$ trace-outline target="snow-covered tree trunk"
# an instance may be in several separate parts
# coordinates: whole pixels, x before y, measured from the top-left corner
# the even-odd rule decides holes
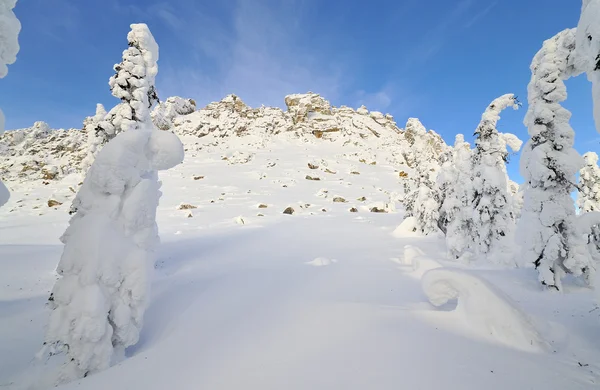
[[[584,241],[575,226],[575,210],[573,201],[570,195],[574,189],[575,175],[582,165],[582,159],[573,148],[574,140],[574,132],[569,124],[570,112],[559,104],[567,98],[566,87],[563,80],[576,73],[572,63],[575,44],[575,31],[567,29],[546,41],[531,63],[532,77],[528,87],[528,96],[529,106],[524,122],[531,137],[524,149],[521,161],[521,173],[527,182],[524,194],[524,205],[519,225],[519,237],[521,242],[524,263],[533,264],[538,271],[540,282],[547,287],[562,290],[561,280],[565,273],[583,274],[588,282],[595,270]]]
[[[103,370],[122,357],[125,349],[138,341],[145,309],[148,303],[150,275],[155,261],[155,248],[159,240],[156,222],[156,210],[161,193],[157,171],[171,168],[183,161],[183,145],[174,134],[156,129],[150,120],[150,110],[139,110],[142,115],[133,130],[121,133],[109,141],[99,153],[90,168],[74,202],[75,213],[61,239],[65,246],[57,271],[61,277],[57,280],[50,298],[52,310],[45,342],[46,350],[52,355],[62,353],[66,355],[65,364],[56,382],[64,382]],[[152,35],[145,24],[133,24],[132,31],[136,37],[153,42]],[[149,60],[156,66],[158,45],[146,53]],[[140,99],[145,106],[149,100]]]
[[[13,11],[16,5],[16,0],[0,0],[0,78],[4,78],[8,74],[8,69],[7,65],[12,64],[16,61],[16,56],[19,50],[18,35],[22,26]],[[4,184],[0,180],[0,207],[8,201],[10,197],[10,193]],[[0,108],[0,134],[4,132],[5,126],[5,116]]]
[[[451,160],[444,165],[437,180],[441,188],[445,188],[445,196],[440,211],[445,221],[446,227],[446,241],[449,258],[453,260],[462,258],[472,245],[472,238],[469,234],[473,218],[471,204],[473,190],[472,183],[471,157],[472,152],[469,144],[461,133],[456,136]]]
[[[589,152],[583,155],[585,163],[584,167],[580,170],[577,203],[581,214],[600,211],[600,168],[598,165],[598,155],[593,152]],[[588,236],[588,247],[593,258],[596,263],[600,262],[600,226],[596,224],[590,227],[589,231],[582,232]]]
[[[509,107],[516,109],[520,105],[513,94],[506,94],[494,100],[483,113],[481,121],[475,132],[476,139],[475,143],[476,147],[472,156],[473,182],[473,192],[472,197],[473,219],[470,228],[469,236],[473,238],[473,249],[476,254],[485,256],[494,261],[503,263],[509,260],[515,222],[511,204],[511,196],[508,191],[508,178],[505,165],[508,160],[508,154],[507,145],[516,152],[520,149],[522,142],[512,134],[500,134],[497,129],[497,123],[503,110]]]

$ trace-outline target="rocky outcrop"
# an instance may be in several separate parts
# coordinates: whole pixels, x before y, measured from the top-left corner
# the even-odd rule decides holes
[[[18,130],[8,131],[0,135],[0,177],[4,181],[24,179],[29,180],[55,180],[67,174],[78,171],[82,160],[87,152],[85,133],[78,129],[62,130],[51,130],[46,122],[36,122],[31,128]]]
[[[172,127],[173,121],[177,116],[192,114],[196,109],[196,102],[192,99],[186,99],[179,97],[170,97],[165,101],[159,103],[154,109],[151,114],[152,120],[157,127],[162,130],[168,130]]]
[[[369,110],[363,106],[356,110],[346,106],[336,107],[319,95],[310,92],[306,94],[293,94],[285,97],[286,112],[276,107],[251,108],[235,95],[230,95],[197,111],[194,100],[177,97],[171,97],[159,104],[152,113],[153,122],[161,129],[171,131],[181,136],[188,151],[198,151],[205,145],[213,147],[223,144],[225,149],[229,149],[222,158],[230,164],[242,164],[252,160],[252,152],[241,152],[227,146],[231,145],[229,138],[238,138],[235,144],[253,145],[257,149],[266,147],[278,138],[316,144],[330,142],[349,147],[343,157],[367,164],[376,164],[380,150],[386,150],[387,159],[378,161],[400,167],[399,172],[410,171],[414,159],[410,151],[416,137],[426,137],[441,154],[447,147],[441,137],[433,131],[426,131],[418,119],[410,118],[405,130],[399,128],[391,115]],[[70,173],[84,171],[90,164],[82,164],[81,160],[87,156],[89,146],[86,141],[90,126],[85,125],[83,129],[51,130],[44,122],[36,122],[32,128],[10,131],[0,135],[0,178],[6,181],[17,180],[57,180]],[[309,169],[317,169],[319,164],[309,164]],[[326,173],[333,174],[337,173],[328,169]]]

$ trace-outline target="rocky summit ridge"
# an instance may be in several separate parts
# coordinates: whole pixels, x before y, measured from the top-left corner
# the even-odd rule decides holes
[[[410,148],[414,141],[414,132],[410,131],[411,127],[422,126],[418,119],[410,118],[405,128],[399,128],[391,115],[369,110],[363,106],[355,110],[347,106],[335,107],[318,94],[310,92],[305,94],[293,94],[285,97],[286,110],[274,107],[251,108],[235,95],[229,95],[219,101],[197,110],[195,100],[176,97],[170,97],[155,107],[151,117],[159,129],[173,132],[182,138],[187,151],[195,155],[208,148],[228,149],[234,144],[252,150],[262,149],[279,139],[288,142],[334,144],[359,150],[357,159],[374,161],[378,150],[387,149],[389,164],[402,165],[411,168]],[[31,128],[8,131],[0,135],[0,179],[7,184],[38,180],[58,180],[72,173],[81,173],[85,165],[81,163],[88,155],[87,131],[84,125],[83,129],[53,130],[44,122],[36,122]],[[441,155],[447,147],[440,135],[431,130],[425,134]]]

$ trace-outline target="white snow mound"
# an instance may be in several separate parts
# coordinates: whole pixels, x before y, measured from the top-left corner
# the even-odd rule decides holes
[[[536,329],[530,317],[523,312],[511,299],[489,282],[465,271],[454,269],[440,268],[426,272],[422,279],[422,287],[429,300],[434,306],[439,307],[454,299],[458,300],[455,312],[459,313],[468,324],[475,330],[487,335],[504,344],[521,350],[538,352],[546,350],[547,344]]]

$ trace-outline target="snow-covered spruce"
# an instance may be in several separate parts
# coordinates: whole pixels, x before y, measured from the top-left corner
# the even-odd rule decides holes
[[[517,152],[523,143],[513,134],[500,134],[497,129],[497,123],[503,110],[510,107],[518,109],[519,103],[513,94],[506,94],[496,99],[487,107],[475,132],[475,149],[472,156],[473,187],[472,200],[473,218],[469,228],[469,235],[473,241],[472,248],[476,254],[485,256],[495,262],[513,262],[510,258],[513,239],[515,222],[510,193],[508,191],[508,178],[505,165],[508,160],[508,154],[507,146]]]
[[[594,106],[593,112],[597,131],[600,131],[600,0],[583,0],[582,5],[581,13],[576,32],[576,47],[574,59],[576,69],[580,72],[585,72],[589,81],[592,83],[592,91]]]
[[[417,118],[409,118],[405,130],[405,137],[411,144],[410,158],[406,161],[415,167],[415,176],[409,183],[409,187],[405,189],[406,195],[403,201],[406,212],[405,217],[415,217],[417,222],[417,231],[426,235],[437,232],[439,228],[440,193],[436,181],[437,175],[440,168],[439,156],[443,155],[443,150],[436,150],[436,143],[431,140],[438,135],[432,131],[428,135],[425,128]]]
[[[52,355],[62,353],[66,355],[65,363],[57,379],[58,384],[105,369],[123,356],[125,348],[137,343],[142,325],[143,315],[148,302],[149,276],[155,260],[155,248],[159,240],[156,222],[156,211],[161,193],[157,171],[169,169],[183,161],[183,145],[175,134],[155,129],[149,118],[147,109],[136,129],[118,134],[100,151],[90,168],[73,204],[75,213],[61,239],[65,246],[57,271],[61,277],[55,284],[50,299],[52,310],[44,347]],[[145,32],[150,33],[144,25]]]
[[[14,63],[16,60],[16,56],[19,50],[18,35],[22,26],[13,11],[17,0],[0,0],[0,78],[6,77],[8,70],[7,65]],[[0,207],[8,201],[10,194],[4,184],[0,180]],[[0,108],[0,134],[4,133],[5,123],[5,116]]]
[[[155,88],[155,78],[158,71],[158,47],[146,24],[132,24],[127,37],[129,46],[123,53],[122,62],[113,66],[116,74],[110,78],[109,83],[113,96],[120,99],[121,103],[111,109],[102,121],[98,125],[98,136],[102,139],[103,144],[121,132],[139,128],[147,125],[150,121],[150,111],[153,105],[159,101]]]
[[[471,162],[472,151],[469,143],[465,142],[463,134],[458,134],[456,137],[451,159],[444,164],[438,178],[438,185],[446,191],[440,210],[441,216],[445,229],[448,257],[453,260],[461,258],[469,249],[472,245],[472,238],[469,234],[473,216],[471,204],[473,189]]]
[[[598,165],[598,155],[593,152],[588,152],[583,155],[585,163],[584,167],[580,171],[578,188],[577,205],[581,213],[600,212],[600,168]],[[596,263],[600,262],[600,226],[596,225],[592,225],[588,231],[581,231],[588,236],[588,247],[593,258]]]
[[[576,73],[571,60],[575,44],[575,31],[567,29],[546,41],[531,63],[532,77],[528,87],[528,96],[529,106],[524,122],[531,137],[524,148],[521,160],[521,174],[525,178],[524,203],[518,234],[522,248],[523,262],[534,265],[539,273],[539,280],[544,285],[558,290],[562,289],[561,280],[565,273],[584,276],[589,284],[592,280],[592,276],[595,270],[583,238],[578,232],[574,223],[575,215],[574,203],[570,195],[574,189],[575,175],[583,164],[581,157],[574,149],[574,132],[569,124],[570,112],[561,106],[567,95],[566,87],[563,80]]]

